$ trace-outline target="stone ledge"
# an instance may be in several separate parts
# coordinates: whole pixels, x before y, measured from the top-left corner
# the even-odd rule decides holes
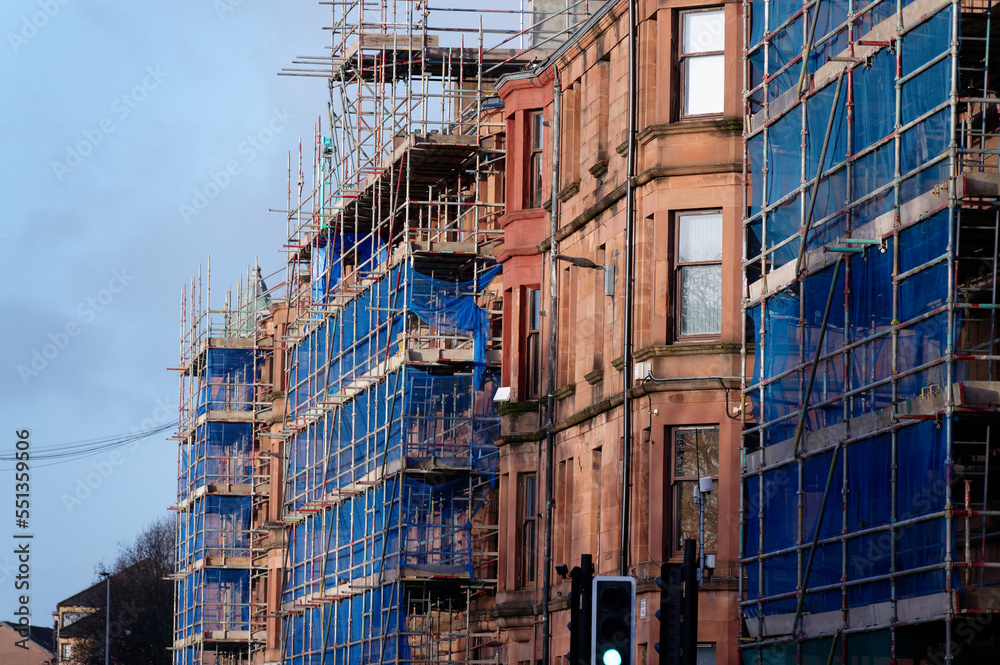
[[[561,400],[571,396],[575,394],[576,390],[575,383],[571,383],[563,386],[554,392],[553,396],[557,399]]]

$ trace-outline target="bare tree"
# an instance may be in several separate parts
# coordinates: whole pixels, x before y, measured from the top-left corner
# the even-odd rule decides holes
[[[168,648],[172,645],[173,583],[165,578],[173,572],[174,548],[174,525],[171,519],[164,517],[149,525],[129,544],[120,543],[118,556],[109,569],[100,563],[95,572],[100,576],[110,573],[110,662],[119,665],[171,665],[171,656]],[[100,594],[100,607],[85,623],[87,630],[75,652],[75,658],[85,665],[104,665],[105,638],[106,594]]]

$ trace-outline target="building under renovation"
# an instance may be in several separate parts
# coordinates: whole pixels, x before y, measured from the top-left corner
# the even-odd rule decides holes
[[[993,78],[998,8],[992,0],[788,3],[757,0],[745,3],[746,305],[750,328],[744,391],[749,403],[745,442],[741,613],[744,663],[981,663],[994,661],[999,650],[1000,566],[997,412],[1000,396],[997,319],[998,199],[998,80]]]
[[[235,300],[230,292],[213,310],[211,302],[210,272],[195,278],[182,296],[179,421],[178,492],[176,531],[174,650],[174,665],[246,663],[250,652],[251,580],[255,569],[251,549],[251,515],[260,493],[256,460],[273,386],[267,378],[274,361],[274,336],[262,322],[271,320],[268,296],[258,268],[240,285]]]
[[[327,78],[331,88],[329,111],[311,144],[289,158],[285,279],[249,274],[246,283],[213,307],[208,279],[191,283],[182,310],[180,445],[174,665],[210,663],[496,663],[501,647],[493,609],[498,572],[497,419],[492,410],[500,359],[500,293],[496,255],[501,244],[506,126],[494,88],[497,79],[545,56],[586,13],[586,3],[555,13],[538,8],[436,9],[409,0],[379,7],[362,2],[332,3],[331,53],[299,61],[286,74]]]

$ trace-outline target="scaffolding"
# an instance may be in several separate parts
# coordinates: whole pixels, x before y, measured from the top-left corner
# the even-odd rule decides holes
[[[285,73],[327,78],[331,87],[328,119],[317,125],[310,158],[300,145],[297,161],[289,154],[286,385],[284,507],[286,580],[281,595],[282,663],[496,663],[499,652],[497,626],[490,618],[497,576],[498,516],[496,493],[498,418],[491,412],[499,364],[500,296],[495,255],[502,241],[505,127],[501,101],[493,89],[498,78],[545,56],[587,13],[588,3],[564,3],[552,15],[536,7],[478,9],[410,1],[379,5],[350,0],[332,3],[331,54],[318,58],[301,58]]]
[[[1000,408],[997,296],[1000,106],[991,58],[998,39],[992,21],[999,11],[996,0],[883,0],[874,2],[753,0],[745,2],[745,304],[748,326],[744,382],[745,408],[741,560],[741,646],[743,663],[978,663],[996,659],[1000,631],[990,621],[1000,609],[1000,496],[997,425]]]
[[[174,645],[173,665],[235,665],[249,663],[250,639],[251,512],[254,501],[254,453],[259,417],[271,387],[261,380],[260,366],[273,354],[273,344],[265,343],[259,332],[259,322],[268,315],[269,297],[259,267],[249,271],[235,294],[228,290],[219,310],[211,307],[211,270],[207,268],[203,287],[200,272],[182,294],[179,421],[178,426],[178,495],[176,529]]]

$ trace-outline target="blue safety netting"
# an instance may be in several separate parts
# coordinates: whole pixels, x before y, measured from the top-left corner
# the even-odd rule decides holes
[[[251,522],[251,499],[247,496],[208,495],[194,501],[192,506],[178,515],[179,522],[177,552],[177,567],[182,569],[208,557],[248,557]]]
[[[767,288],[748,303],[756,351],[748,393],[766,466],[744,478],[743,569],[747,579],[745,618],[794,614],[810,551],[814,554],[802,610],[814,614],[876,605],[961,587],[958,577],[945,580],[946,548],[955,551],[955,533],[947,531],[945,517],[952,461],[945,457],[952,417],[938,413],[937,420],[906,419],[914,404],[930,411],[948,382],[976,375],[960,345],[973,344],[960,307],[949,313],[947,303],[954,299],[956,218],[945,197],[953,177],[953,89],[956,5],[945,5],[902,21],[897,12],[911,2],[821,2],[809,7],[793,0],[753,0],[745,45],[751,117],[746,136],[747,274],[768,273]],[[798,663],[796,650],[779,645],[744,653],[744,663]],[[819,13],[814,44],[801,97],[796,92],[806,31],[817,8]],[[867,47],[863,61],[847,59],[849,17],[854,41]],[[846,440],[831,471],[834,450],[816,453],[816,447]],[[803,241],[808,255],[802,274],[791,274]],[[808,438],[793,454],[791,443],[800,425]],[[785,633],[761,621],[764,639]],[[823,641],[802,644],[825,657]],[[959,349],[949,377],[947,350]],[[896,428],[861,439],[889,422]],[[820,160],[828,125],[832,128],[822,164]],[[836,105],[837,74],[846,67]],[[825,507],[821,500],[828,480],[832,489]],[[829,320],[823,324],[824,308],[832,294]],[[809,376],[815,369],[815,380],[806,400]],[[811,546],[818,523],[818,545]],[[815,207],[809,215],[815,183]]]
[[[361,377],[374,373],[381,363],[399,353],[405,326],[404,311],[411,311],[423,322],[441,333],[471,338],[473,347],[474,374],[478,383],[486,366],[486,352],[490,329],[488,313],[476,304],[477,286],[481,292],[502,268],[497,266],[485,272],[476,281],[454,282],[424,275],[408,267],[397,266],[326,318],[292,352],[289,396],[291,412],[300,414],[342,394]]]
[[[897,50],[881,48],[864,63],[847,71],[837,106],[833,106],[836,78],[809,90],[798,104],[777,103],[785,111],[773,111],[765,123],[760,109],[747,139],[749,245],[765,253],[773,269],[797,258],[800,229],[804,221],[831,111],[836,110],[810,226],[809,250],[819,247],[846,233],[847,211],[852,211],[854,228],[892,211],[898,186],[901,201],[912,199],[946,182],[952,64],[949,56],[952,8],[945,7],[899,38],[902,66],[897,113]],[[796,2],[754,2],[755,11],[768,6],[770,26],[767,35],[754,15],[747,56],[751,77],[751,98],[769,102],[796,92],[801,61],[803,16],[791,17],[802,6]],[[824,65],[828,56],[846,56],[846,4],[822,2],[812,58]],[[859,13],[854,34],[863,34],[886,20],[894,24],[896,4],[881,0]],[[847,107],[850,99],[855,109],[879,109],[879,112],[854,112],[848,128]],[[900,142],[899,182],[894,181],[896,140]],[[769,60],[763,59],[765,41],[768,45]]]
[[[323,510],[305,510],[303,520],[292,528],[288,548],[288,579],[282,600],[289,604],[315,593],[345,590],[348,597],[295,616],[287,623],[286,654],[288,662],[315,663],[325,642],[328,659],[360,663],[379,658],[407,660],[411,637],[404,634],[408,605],[399,598],[404,587],[393,581],[404,575],[476,581],[478,560],[488,554],[473,538],[474,529],[487,523],[484,508],[496,484],[498,452],[493,442],[499,431],[498,419],[492,412],[492,396],[499,382],[496,372],[435,374],[406,365],[332,406],[289,441],[289,510],[298,510],[320,502],[334,504]],[[418,294],[409,298],[422,308],[422,321],[448,334],[480,327],[481,318],[469,285],[461,285],[398,271],[384,279],[408,279],[411,290],[417,284]],[[299,362],[318,368],[315,356],[304,361],[309,352],[342,364],[344,356],[324,351],[338,334],[334,324],[320,326],[300,344]],[[297,409],[320,402],[312,393],[332,384],[332,379],[309,380],[306,372]],[[436,315],[429,307],[434,301],[446,311]]]
[[[249,570],[207,568],[193,572],[176,584],[177,612],[175,618],[175,640],[181,640],[209,631],[249,631],[250,602],[249,587]]]
[[[255,374],[254,349],[233,349],[209,348],[205,354],[205,366],[199,374],[199,386],[197,409],[199,415],[209,410],[247,411],[253,409]]]
[[[889,572],[897,573],[897,599],[934,593],[944,588],[944,556],[947,537],[944,515],[947,487],[944,432],[933,420],[901,429],[897,436],[897,484],[894,498],[892,490],[892,434],[886,434],[848,445],[838,459],[819,531],[819,541],[803,607],[814,613],[841,609],[841,589],[810,593],[808,589],[840,584],[844,568],[842,545],[837,537],[844,527],[842,512],[846,510],[847,532],[867,532],[847,537],[847,606],[856,608],[890,600]],[[796,542],[806,543],[807,555],[821,511],[822,499],[833,451],[805,459],[803,471],[803,518],[799,534],[795,466],[781,467],[747,479],[745,487],[748,518],[744,544],[745,557],[763,556],[765,596],[795,592],[798,586]],[[759,563],[747,564],[747,600],[756,600],[761,581]],[[795,612],[795,597],[764,603],[765,615]],[[894,531],[870,531],[875,527],[907,521]],[[758,617],[757,606],[745,607],[747,617]],[[892,549],[896,549],[896,570],[891,569]],[[890,511],[895,498],[895,519]],[[939,568],[904,574],[934,566]]]
[[[360,665],[367,663],[387,663],[411,660],[410,638],[406,634],[404,588],[400,583],[390,583],[370,592],[328,603],[319,608],[310,608],[289,618],[285,625],[285,662],[289,665],[337,664]],[[425,639],[432,639],[429,631]]]
[[[310,516],[297,529],[292,559],[293,574],[287,589],[291,599],[321,583],[321,576],[307,573],[310,562],[327,555],[327,577],[331,580],[345,575],[351,579],[401,565],[454,566],[471,575],[470,525],[496,480],[498,452],[492,441],[498,435],[498,418],[492,414],[491,396],[499,381],[495,373],[487,373],[483,390],[474,390],[471,374],[436,376],[409,366],[332,411],[290,441],[289,504],[292,510],[351,489],[356,494],[338,503],[335,522],[324,513]],[[427,469],[423,483],[415,477],[389,477],[385,483],[357,491],[366,478],[377,477],[402,464],[409,469]],[[473,489],[467,474],[474,473],[479,482]],[[464,474],[463,481],[447,482],[456,473]],[[433,554],[421,551],[435,542]]]
[[[333,399],[342,394],[360,377],[374,373],[378,365],[399,352],[404,323],[403,310],[404,305],[405,269],[397,266],[341,307],[333,312],[293,349],[289,391],[290,408],[294,414],[301,414],[321,403]]]
[[[317,303],[328,304],[331,300],[332,292],[344,276],[346,263],[360,277],[371,273],[378,264],[384,263],[388,255],[388,250],[377,235],[339,232],[331,232],[324,236],[326,243],[313,249],[313,267],[312,274],[319,276],[312,285],[313,300]]]
[[[492,412],[492,396],[498,384],[496,372],[484,374],[482,390],[473,390],[474,380],[471,374],[436,375],[408,366],[326,413],[294,438],[291,450],[288,499],[293,510],[358,482],[388,465],[405,460],[408,465],[414,465],[425,459],[436,458],[455,468],[462,468],[491,477],[495,475],[497,450],[493,444],[499,420]]]
[[[474,344],[475,375],[477,386],[486,365],[486,347],[490,329],[488,313],[475,303],[476,287],[481,291],[502,271],[502,264],[485,271],[477,280],[464,282],[451,282],[435,278],[413,271],[411,275],[408,306],[422,321],[443,333],[472,336]]]
[[[944,382],[943,358],[948,336],[947,313],[944,308],[948,284],[944,251],[947,245],[948,211],[943,211],[900,233],[900,272],[910,272],[904,277],[893,277],[894,237],[885,240],[885,251],[874,249],[845,258],[839,272],[832,265],[811,275],[796,286],[777,292],[750,308],[754,328],[759,334],[762,315],[765,340],[781,340],[781,344],[764,344],[755,361],[750,397],[762,427],[761,444],[767,446],[792,438],[798,423],[798,415],[822,327],[824,308],[832,290],[834,296],[807,414],[807,432],[829,427],[844,418],[843,348],[851,345],[849,380],[852,387],[873,386],[850,397],[848,407],[853,417],[892,405],[892,383],[888,380],[893,374],[893,319],[900,320],[896,353],[897,401],[913,398]],[[845,329],[845,303],[851,315],[849,324]],[[893,296],[893,283],[897,284],[897,303]],[[837,285],[831,284],[834,272],[838,272]],[[955,332],[961,319],[956,315]]]
[[[194,491],[208,484],[248,484],[252,482],[252,424],[248,422],[234,422],[210,421],[197,426],[193,439],[180,445],[180,465],[178,483],[178,498],[183,501]]]

